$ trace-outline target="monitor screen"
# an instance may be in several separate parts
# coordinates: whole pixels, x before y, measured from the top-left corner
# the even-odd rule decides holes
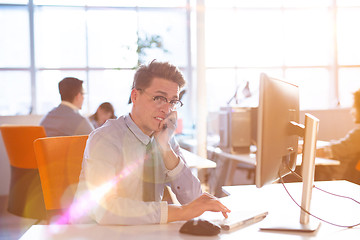
[[[272,78],[263,73],[260,75],[260,85],[257,130],[257,154],[256,175],[255,182],[257,187],[261,187],[265,185],[273,182],[278,179],[279,173],[284,176],[290,172],[287,166],[294,170],[296,165],[298,141],[298,136],[290,131],[291,125],[290,121],[299,122],[299,91],[298,86],[292,84],[278,79]]]

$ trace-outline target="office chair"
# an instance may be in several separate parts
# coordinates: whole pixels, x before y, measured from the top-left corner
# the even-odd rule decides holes
[[[8,125],[2,125],[0,127],[3,140],[7,153],[11,169],[11,174],[9,194],[8,205],[8,211],[13,214],[23,217],[37,219],[43,219],[46,217],[46,213],[37,164],[33,147],[33,141],[38,138],[45,137],[46,134],[43,126],[30,126]]]
[[[56,219],[62,218],[61,223],[68,223],[69,219],[66,216],[66,210],[71,206],[79,179],[84,151],[88,135],[79,135],[77,136],[68,136],[56,137],[40,138],[34,141],[34,148],[38,166],[47,214],[47,220],[50,221]]]

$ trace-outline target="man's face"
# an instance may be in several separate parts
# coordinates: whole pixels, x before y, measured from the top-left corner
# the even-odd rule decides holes
[[[82,88],[81,92],[78,93],[75,97],[72,103],[80,109],[82,109],[82,107],[84,100],[84,91]]]
[[[157,96],[161,96],[166,97],[168,101],[178,99],[179,95],[179,87],[177,83],[161,78],[154,78],[151,84],[148,88],[141,90],[133,89],[132,93],[133,107],[131,112],[131,116],[133,120],[137,125],[145,134],[149,136],[155,131],[159,130],[159,126],[162,120],[164,120],[171,111],[169,103],[159,106],[154,102],[153,97]]]

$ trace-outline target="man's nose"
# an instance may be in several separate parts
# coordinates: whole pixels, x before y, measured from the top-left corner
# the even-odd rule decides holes
[[[168,114],[168,113],[172,112],[172,106],[169,102],[165,102],[167,103],[162,104],[161,109],[164,113]]]

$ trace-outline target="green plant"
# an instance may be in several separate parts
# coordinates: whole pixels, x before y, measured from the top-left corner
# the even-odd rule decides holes
[[[161,50],[165,53],[167,53],[169,51],[164,48],[163,41],[162,37],[159,35],[151,35],[145,34],[142,38],[138,32],[138,36],[137,45],[138,46],[136,51],[138,55],[138,66],[144,63],[146,55],[146,50],[149,49],[156,49],[156,48]]]

